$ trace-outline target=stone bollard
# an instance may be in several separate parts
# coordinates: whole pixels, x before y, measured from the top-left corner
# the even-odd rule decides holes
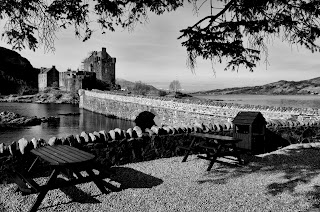
[[[165,126],[161,128],[164,129],[166,132],[166,134],[172,134],[172,130],[167,126]]]
[[[75,137],[77,142],[79,143],[77,144],[84,144],[85,142],[83,137],[77,134]]]
[[[101,138],[100,136],[102,142],[107,142],[109,138],[106,131],[105,130],[101,130],[100,132],[99,130],[99,134],[101,134]]]
[[[38,142],[36,138],[32,138],[31,141],[32,143],[34,148],[37,148],[38,146]]]
[[[51,146],[55,145],[57,142],[57,137],[52,137],[48,140],[48,144]]]
[[[155,125],[154,124],[151,128],[151,131],[155,132],[153,133],[157,135],[158,135],[159,131],[159,127]]]
[[[68,135],[66,138],[66,142],[69,143],[70,146],[76,146],[77,141],[76,140],[74,136],[72,135]]]
[[[116,140],[116,132],[114,130],[110,130],[109,133],[112,140]]]
[[[138,137],[142,137],[143,134],[141,128],[138,126],[136,126],[132,129],[135,131],[136,131]]]
[[[145,130],[146,134],[147,132],[150,137],[155,134],[151,129],[147,128]]]
[[[91,140],[88,134],[84,131],[82,131],[80,135],[82,137],[83,137],[85,142],[87,143],[91,142]]]
[[[16,156],[18,151],[19,151],[19,149],[18,142],[14,141],[8,146],[9,150],[9,151],[12,156]]]
[[[95,137],[93,133],[89,133],[88,136],[89,137],[91,142],[96,143],[97,142],[97,138]]]
[[[120,128],[115,128],[114,130],[117,134],[118,132],[119,138],[117,140],[123,139],[125,136]]]
[[[129,138],[137,138],[138,137],[136,133],[137,132],[132,129],[132,128],[128,128],[130,129],[127,129],[126,134],[127,134],[131,137]]]
[[[0,143],[0,154],[3,154],[4,152],[4,143]]]
[[[94,130],[93,134],[96,138],[96,142],[104,142],[102,140],[102,136],[99,132],[95,131]]]
[[[18,140],[19,149],[22,155],[23,154],[25,153],[25,149],[26,149],[28,145],[28,141],[24,138],[22,138]]]

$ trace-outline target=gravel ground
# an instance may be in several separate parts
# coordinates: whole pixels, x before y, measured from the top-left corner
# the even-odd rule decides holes
[[[39,211],[130,211],[143,211],[240,211],[317,211],[320,206],[320,154],[319,143],[310,145],[294,145],[278,151],[250,158],[250,163],[244,166],[240,166],[223,163],[216,163],[211,171],[207,172],[208,161],[199,159],[194,155],[190,156],[187,162],[181,163],[182,157],[176,157],[125,165],[113,168],[114,173],[111,178],[122,185],[125,189],[107,194],[102,194],[93,183],[87,183],[67,188],[49,191],[39,208]],[[35,200],[36,194],[22,196],[20,192],[14,192],[16,185],[12,184],[0,185],[1,192],[0,197],[0,211],[27,211]],[[40,183],[44,183],[45,177],[35,179]]]

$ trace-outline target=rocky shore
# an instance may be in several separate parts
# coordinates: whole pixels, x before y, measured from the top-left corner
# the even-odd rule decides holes
[[[0,97],[0,102],[11,102],[32,103],[48,103],[69,104],[78,104],[79,102],[79,98],[77,93],[63,91],[56,89],[50,89],[31,95],[24,95],[20,96],[16,95],[12,95]]]
[[[12,128],[24,126],[32,126],[39,125],[43,122],[49,122],[56,121],[60,118],[58,117],[46,117],[40,118],[33,116],[35,117],[30,117],[22,116],[13,112],[7,111],[3,111],[1,112],[0,113],[0,129],[3,128]]]

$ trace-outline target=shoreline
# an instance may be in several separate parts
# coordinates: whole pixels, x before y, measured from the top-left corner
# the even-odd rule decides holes
[[[4,96],[0,97],[0,102],[9,102],[26,103],[30,103],[45,104],[49,103],[62,104],[79,104],[79,97],[77,93],[72,92],[68,92],[55,89],[48,89],[50,90],[43,91],[36,94],[30,95],[20,95],[22,96],[12,94],[7,96]]]
[[[34,116],[33,117],[23,116],[19,114],[9,111],[0,111],[0,129],[18,129],[25,126],[36,126],[41,124],[42,123],[50,122],[54,122],[60,119],[60,117],[43,117],[41,118]]]

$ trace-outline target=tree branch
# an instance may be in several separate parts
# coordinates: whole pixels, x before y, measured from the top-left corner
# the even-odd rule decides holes
[[[210,19],[210,24],[208,25],[210,25],[218,18],[226,12],[232,5],[233,4],[237,1],[236,0],[232,0],[227,4],[226,4],[224,8],[218,13],[217,14],[212,16],[212,15],[204,17],[204,18],[200,20],[192,26],[187,28],[188,29],[183,29],[179,31],[184,33],[180,36],[177,38],[179,39],[185,36],[185,31],[188,30],[189,30],[195,27],[204,21],[208,19]]]

